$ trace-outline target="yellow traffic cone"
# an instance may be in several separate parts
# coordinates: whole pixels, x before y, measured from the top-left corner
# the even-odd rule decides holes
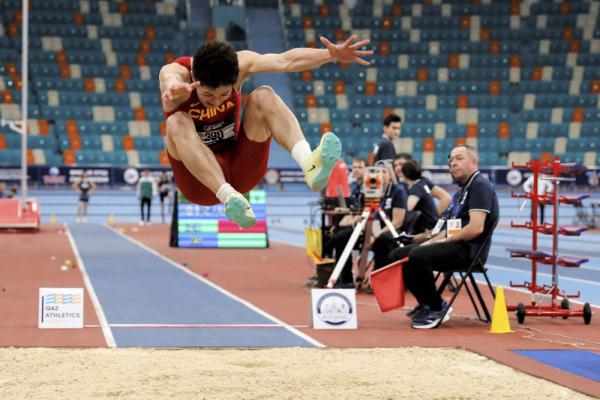
[[[114,225],[115,221],[114,213],[110,213],[108,219],[108,224],[110,225]]]
[[[490,333],[508,333],[512,332],[508,316],[506,303],[504,293],[503,287],[497,287],[496,295],[493,312]]]
[[[56,222],[56,216],[53,212],[50,216],[50,221],[49,221],[51,225],[52,225],[56,224],[57,220]]]

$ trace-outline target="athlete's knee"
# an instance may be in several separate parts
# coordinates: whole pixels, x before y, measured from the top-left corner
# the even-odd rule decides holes
[[[184,136],[190,133],[188,131],[189,129],[190,117],[186,113],[182,112],[176,112],[168,117],[166,121],[167,134],[171,137]]]
[[[250,98],[249,102],[253,102],[259,106],[272,107],[274,101],[280,97],[277,94],[271,86],[263,85],[256,89],[250,94]]]

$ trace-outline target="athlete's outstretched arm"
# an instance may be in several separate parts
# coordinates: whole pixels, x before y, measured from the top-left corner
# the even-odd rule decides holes
[[[322,36],[320,40],[327,47],[324,49],[300,48],[292,49],[282,53],[276,54],[260,54],[250,51],[241,51],[238,53],[240,57],[240,68],[244,78],[260,73],[294,72],[298,72],[315,68],[323,64],[334,61],[347,62],[356,62],[362,65],[370,65],[370,63],[361,57],[373,54],[373,50],[360,50],[371,41],[366,39],[354,43],[357,37],[353,35],[341,44],[333,44],[326,38]]]

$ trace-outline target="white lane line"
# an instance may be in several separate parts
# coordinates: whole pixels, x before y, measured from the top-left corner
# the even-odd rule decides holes
[[[99,323],[103,333],[106,343],[109,348],[115,348],[116,344],[115,340],[104,313],[88,275],[83,261],[67,224],[65,222],[64,227],[71,246],[74,253],[83,278],[84,284],[89,295],[97,315]]]
[[[142,243],[134,239],[103,223],[102,226],[129,241],[149,252],[189,275],[219,291],[225,295],[235,300],[249,308],[268,319],[283,327],[290,332],[298,336],[312,344],[318,347],[325,347],[325,345],[288,324],[287,324],[247,301],[237,296],[223,288],[182,266],[174,261],[168,258]]]
[[[559,275],[559,280],[567,280],[576,282],[589,285],[600,286],[600,282],[590,281],[582,279],[567,277],[563,275]],[[532,273],[529,271],[523,270],[491,264],[486,264],[486,267],[491,268],[506,270],[515,272],[528,273]],[[552,278],[551,274],[540,272],[538,270],[537,275]]]

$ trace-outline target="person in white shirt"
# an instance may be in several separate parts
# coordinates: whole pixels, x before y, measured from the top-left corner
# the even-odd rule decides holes
[[[537,182],[537,192],[538,196],[542,196],[546,195],[551,194],[553,190],[553,186],[552,181],[548,179],[544,179],[546,175],[539,174]],[[534,176],[533,174],[522,184],[523,189],[526,193],[530,193],[533,191],[534,181]],[[544,217],[545,205],[543,201],[538,201],[539,208],[540,224],[544,224]],[[531,209],[531,218],[533,222],[533,206]]]
[[[137,189],[137,196],[140,201],[140,206],[141,216],[140,225],[146,224],[150,224],[150,211],[151,207],[152,199],[157,196],[158,192],[158,188],[156,180],[151,176],[149,170],[145,169],[143,173],[138,182]],[[148,209],[144,216],[144,208]]]

